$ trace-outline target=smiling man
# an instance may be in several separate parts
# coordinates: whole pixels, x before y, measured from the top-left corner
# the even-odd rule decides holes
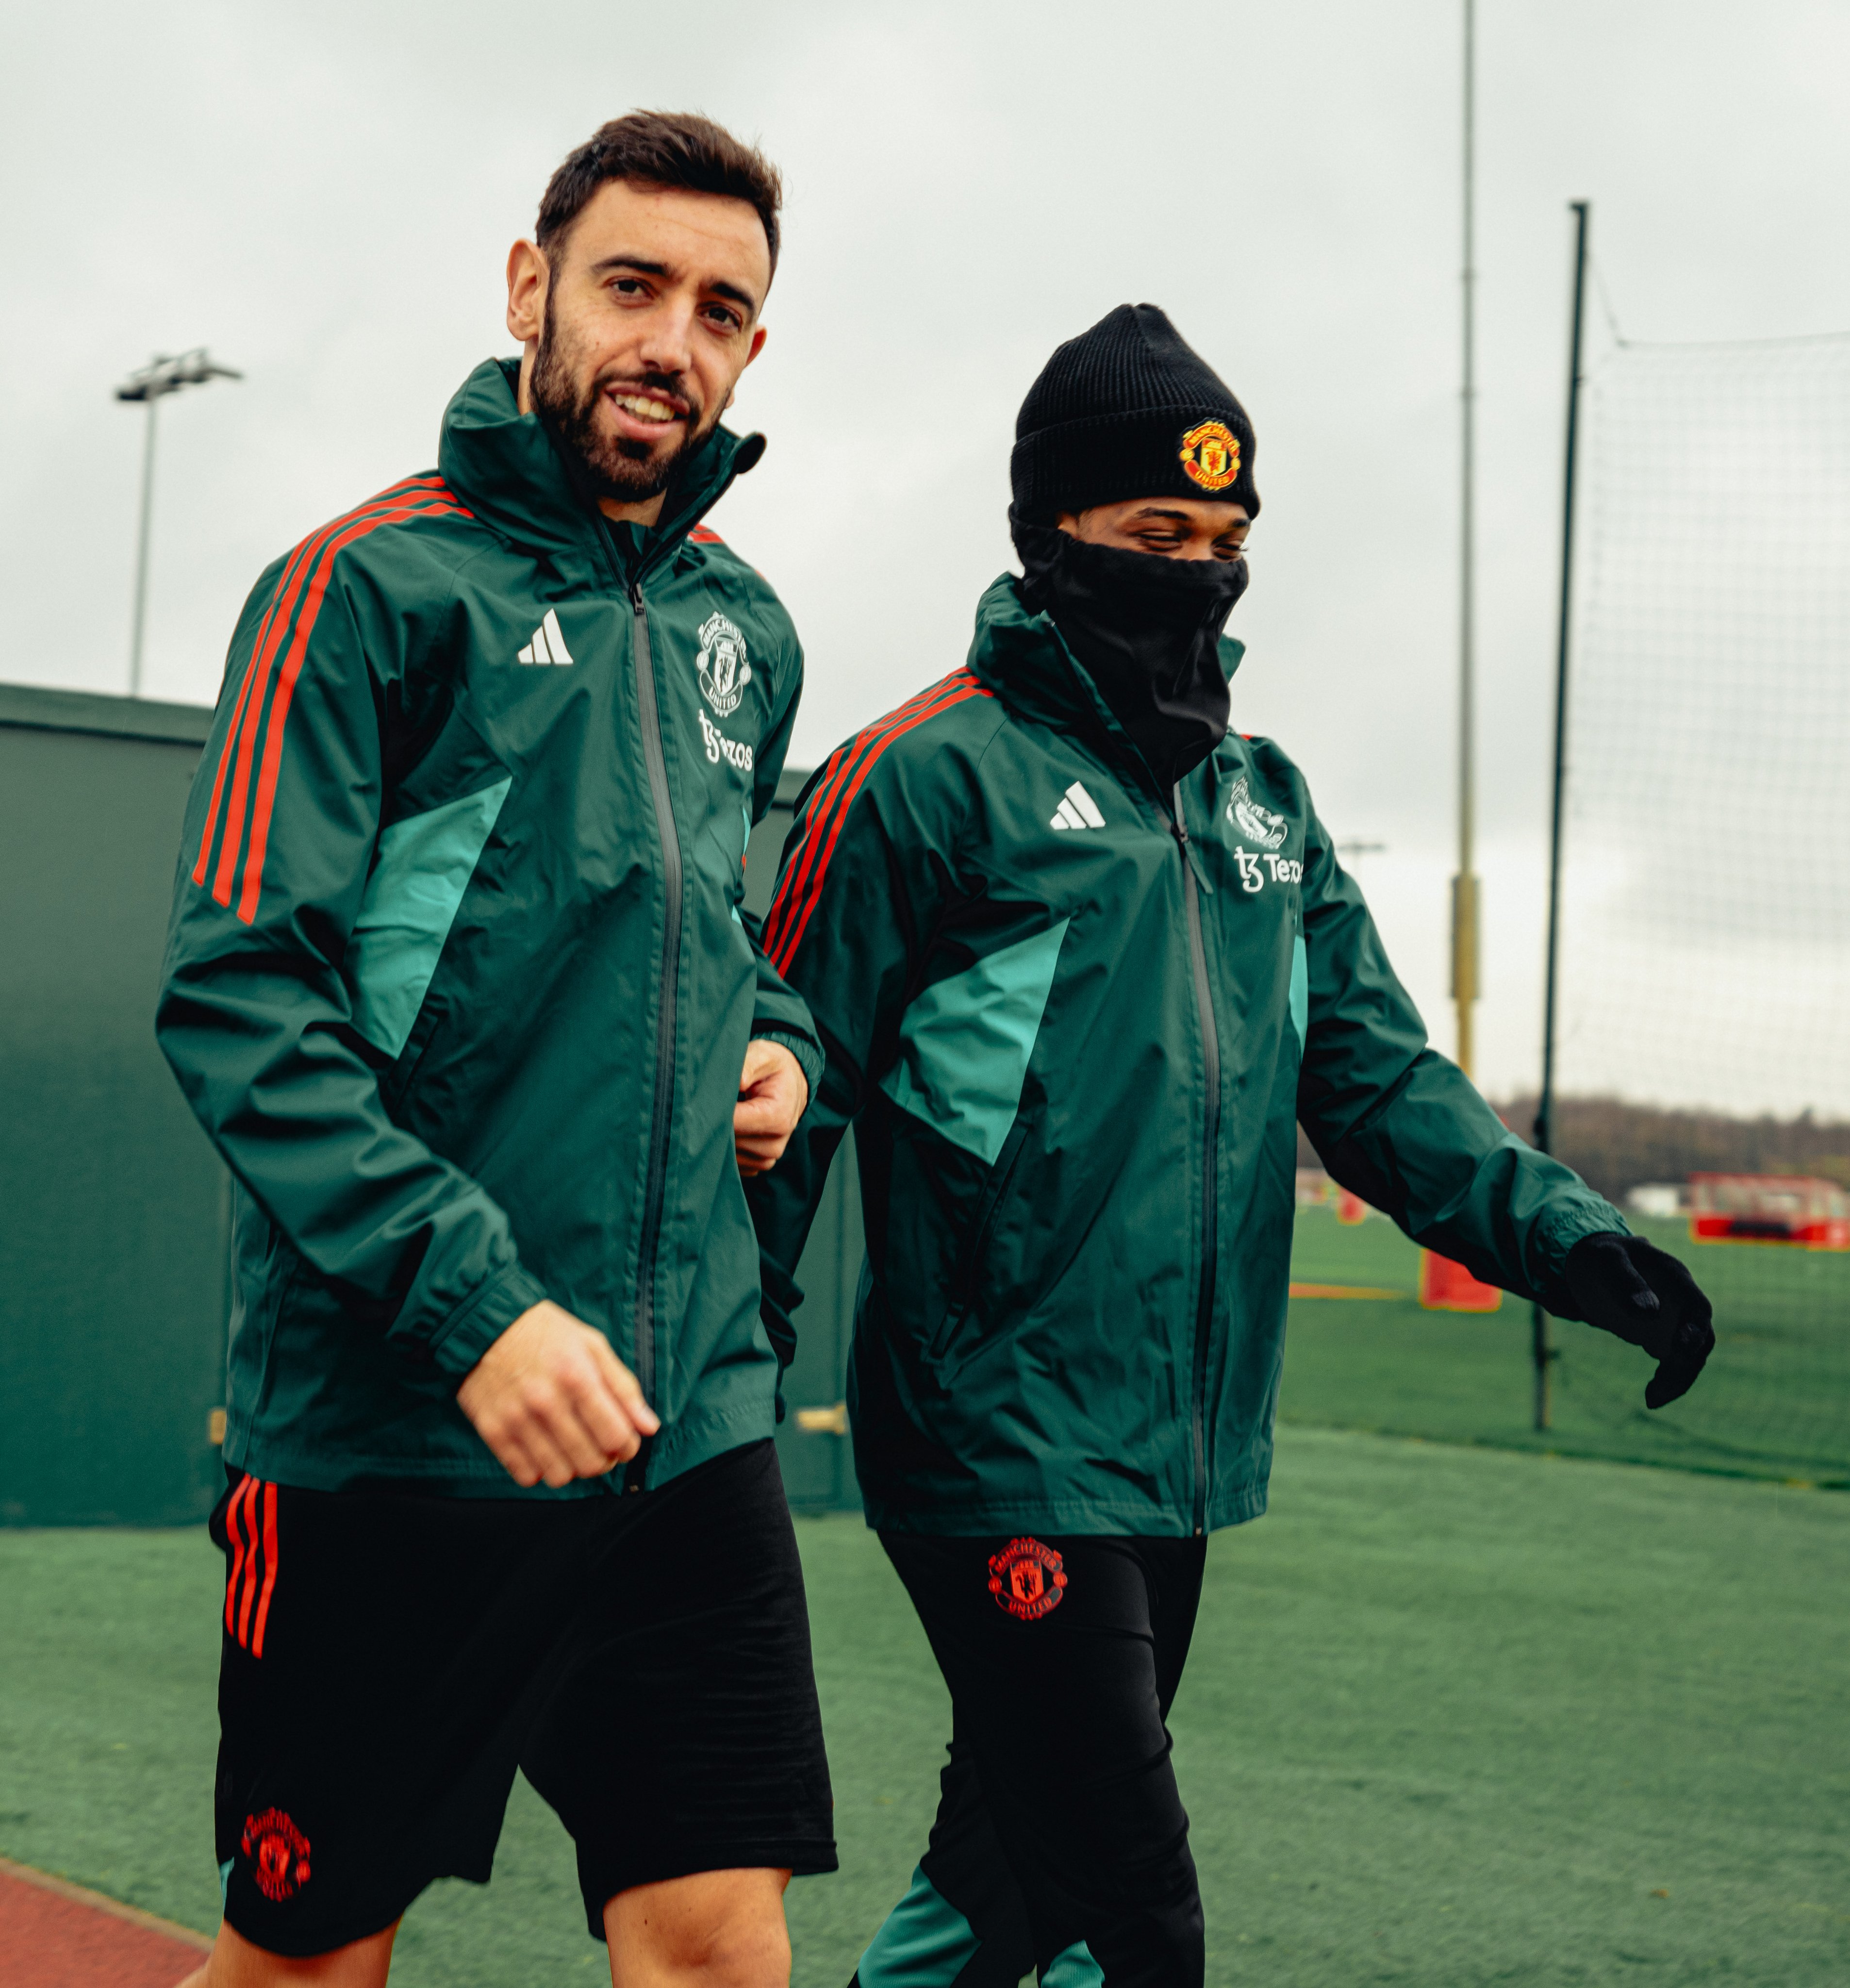
[[[758,356],[778,246],[779,180],[763,157],[704,118],[637,113],[607,125],[562,165],[508,265],[508,324],[523,357],[478,367],[445,414],[436,472],[411,476],[309,536],[260,578],[242,617],[184,831],[157,1031],[184,1090],[238,1183],[225,1496],[212,1523],[227,1559],[215,1814],[225,1921],[199,1984],[383,1983],[401,1915],[434,1878],[486,1879],[517,1765],[573,1834],[587,1922],[624,1986],[686,1981],[776,1988],[789,1975],[781,1894],[791,1872],[834,1868],[830,1807],[799,1563],[772,1444],[777,1357],[760,1317],[757,1254],[741,1181],[777,1163],[823,1060],[809,1013],[769,965],[740,910],[746,840],[774,794],[801,688],[801,651],[776,596],[701,520],[764,446],[720,424],[746,367]]]

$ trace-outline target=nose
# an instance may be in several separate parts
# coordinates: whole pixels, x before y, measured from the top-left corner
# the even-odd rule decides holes
[[[677,377],[692,367],[693,301],[677,297],[667,299],[661,308],[648,313],[645,333],[638,356],[645,370]]]

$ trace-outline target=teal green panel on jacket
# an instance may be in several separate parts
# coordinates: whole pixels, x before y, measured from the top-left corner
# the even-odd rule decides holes
[[[977,1951],[980,1942],[967,1920],[937,1892],[920,1867],[916,1867],[908,1892],[889,1914],[860,1960],[857,1973],[862,1988],[949,1988]]]
[[[1104,1979],[1101,1970],[1084,1942],[1077,1942],[1060,1952],[1040,1976],[1040,1988],[1101,1988]]]
[[[900,1057],[882,1086],[901,1107],[930,1124],[946,1139],[993,1165],[1018,1112],[1021,1092],[1068,924],[1064,919],[1050,929],[986,957],[964,972],[933,983],[911,1003],[901,1024]]]
[[[353,994],[355,1025],[368,1041],[395,1058],[403,1049],[424,997],[462,897],[510,789],[511,779],[396,823],[380,836],[377,856],[353,929],[345,972]]]
[[[1294,939],[1288,999],[1290,1018],[1298,1037],[1301,1051],[1307,1043],[1309,1006],[1309,986],[1307,952],[1305,939],[1300,935]]]

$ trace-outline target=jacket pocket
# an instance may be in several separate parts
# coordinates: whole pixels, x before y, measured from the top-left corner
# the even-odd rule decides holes
[[[944,1314],[928,1346],[927,1358],[935,1363],[942,1360],[969,1310],[999,1212],[1008,1193],[1028,1128],[1027,1120],[1018,1114],[998,1154],[983,1195],[977,1205],[953,1276]]]

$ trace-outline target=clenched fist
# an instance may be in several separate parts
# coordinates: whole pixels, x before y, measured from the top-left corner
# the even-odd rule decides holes
[[[553,1303],[542,1301],[519,1316],[493,1343],[458,1390],[457,1401],[495,1457],[519,1485],[529,1488],[540,1483],[559,1489],[577,1479],[600,1476],[636,1455],[643,1440],[661,1426],[633,1374],[618,1361],[604,1336]]]
[[[740,1173],[748,1178],[769,1170],[782,1156],[808,1104],[808,1085],[800,1063],[788,1049],[763,1036],[752,1040],[744,1060],[734,1121],[736,1151]]]

